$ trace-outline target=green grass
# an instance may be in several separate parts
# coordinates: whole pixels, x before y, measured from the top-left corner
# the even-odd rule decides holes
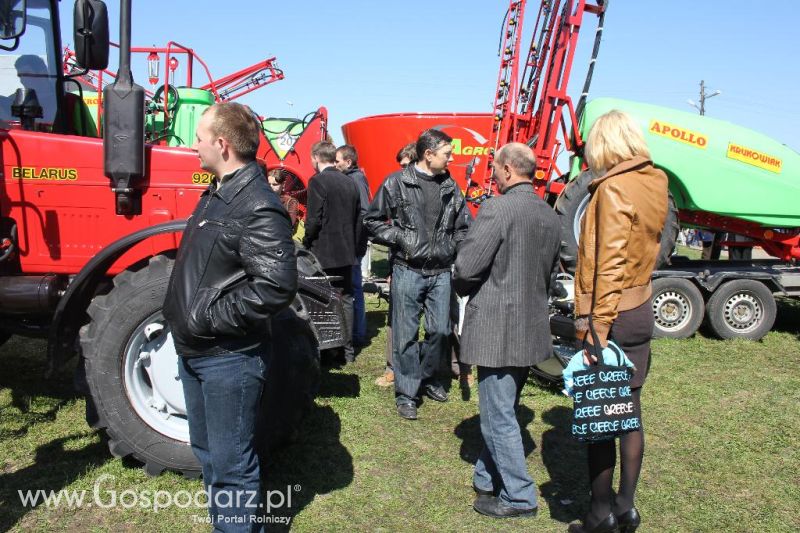
[[[587,510],[588,491],[584,449],[569,436],[570,400],[530,383],[523,392],[521,410],[529,468],[541,491],[539,518],[499,523],[472,512],[471,470],[480,447],[476,388],[464,397],[454,381],[449,403],[424,402],[417,422],[401,421],[394,412],[392,392],[372,383],[383,369],[385,303],[369,298],[368,316],[372,342],[352,366],[325,371],[320,395],[296,445],[276,453],[266,468],[266,489],[276,490],[299,484],[292,501],[293,531],[487,531],[499,528],[510,531],[562,531]],[[777,327],[761,342],[717,341],[699,335],[686,341],[654,341],[654,363],[642,398],[648,447],[636,502],[645,520],[641,531],[797,531],[800,527],[796,504],[800,498],[800,456],[797,445],[797,403],[800,386],[800,305],[788,300],[780,303]],[[0,530],[207,531],[207,526],[193,522],[204,510],[172,508],[158,512],[139,508],[22,508],[17,489],[82,489],[91,492],[94,481],[103,473],[114,476],[102,489],[198,491],[201,483],[171,473],[150,479],[134,464],[111,457],[100,435],[84,425],[84,402],[71,392],[71,368],[52,383],[38,378],[45,366],[45,343],[15,337],[0,349]]]

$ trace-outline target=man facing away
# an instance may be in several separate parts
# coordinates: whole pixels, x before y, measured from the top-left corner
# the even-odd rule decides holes
[[[433,400],[442,402],[447,400],[446,392],[433,376],[449,352],[451,268],[456,256],[456,246],[464,237],[471,219],[463,196],[448,172],[447,167],[452,158],[451,138],[440,130],[423,131],[416,143],[418,162],[388,176],[376,194],[365,219],[365,226],[376,242],[388,245],[391,253],[392,336],[396,407],[399,415],[406,419],[417,419],[417,401],[420,390]],[[425,311],[425,339],[421,344],[417,342],[420,314]]]
[[[355,356],[352,338],[353,312],[353,296],[352,269],[358,258],[365,254],[366,240],[363,230],[359,193],[355,181],[335,168],[336,147],[328,141],[319,141],[313,145],[311,151],[312,163],[317,173],[310,178],[307,189],[307,210],[303,245],[315,255],[327,275],[335,278],[330,284],[341,293],[345,317],[345,342],[344,354],[346,362],[352,362]]]
[[[548,297],[554,277],[558,270],[560,235],[558,216],[534,191],[531,179],[535,170],[535,157],[525,144],[511,143],[500,149],[493,163],[495,180],[502,195],[483,202],[477,217],[460,249],[455,263],[454,286],[459,295],[471,297],[466,306],[461,338],[461,358],[463,363],[477,365],[478,371],[480,424],[484,447],[475,465],[473,487],[477,495],[474,505],[476,511],[491,517],[534,516],[537,509],[536,487],[527,470],[520,429],[515,412],[530,366],[549,358],[552,354],[548,314]]]
[[[259,141],[259,124],[248,108],[236,103],[222,103],[209,107],[201,117],[192,149],[198,154],[201,167],[219,177],[203,194],[184,231],[167,292],[164,310],[179,356],[179,372],[185,396],[191,446],[202,467],[203,480],[209,499],[209,512],[216,531],[259,531],[254,519],[261,502],[259,466],[255,445],[255,422],[270,355],[269,318],[292,302],[297,288],[297,268],[290,220],[276,195],[271,190],[255,156]]]
[[[358,166],[358,155],[356,149],[351,145],[343,145],[337,148],[335,164],[337,170],[343,173],[352,179],[358,188],[360,204],[360,213],[363,220],[370,202],[369,186],[365,175]],[[366,332],[366,318],[364,296],[362,282],[362,272],[365,256],[357,257],[357,262],[352,268],[353,312],[353,326],[352,331],[354,347],[361,347],[367,343]]]

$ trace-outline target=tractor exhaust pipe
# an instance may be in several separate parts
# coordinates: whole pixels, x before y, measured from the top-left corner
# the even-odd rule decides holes
[[[112,180],[112,189],[115,193],[116,203],[116,214],[128,216],[141,214],[141,190],[135,186],[145,175],[144,130],[144,104],[145,96],[143,87],[134,84],[131,69],[131,0],[122,0],[120,8],[120,51],[119,70],[115,82],[104,89],[103,96],[105,111],[104,148],[104,174]]]

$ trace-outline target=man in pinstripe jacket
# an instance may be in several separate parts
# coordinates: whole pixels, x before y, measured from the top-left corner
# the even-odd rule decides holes
[[[459,250],[455,265],[454,287],[461,296],[468,295],[461,339],[461,362],[478,366],[480,421],[484,447],[475,465],[473,487],[477,495],[474,505],[476,511],[492,517],[534,516],[538,507],[536,486],[527,469],[520,430],[515,411],[530,366],[549,358],[552,354],[548,309],[549,292],[558,268],[560,240],[560,226],[557,214],[534,192],[531,179],[535,169],[535,159],[529,147],[519,143],[510,143],[499,150],[494,162],[494,176],[502,196],[489,199],[483,205]]]

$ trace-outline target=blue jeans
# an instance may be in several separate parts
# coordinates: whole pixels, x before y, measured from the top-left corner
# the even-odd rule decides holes
[[[259,463],[255,443],[255,425],[268,364],[268,354],[251,352],[195,357],[180,357],[179,372],[185,395],[191,447],[202,467],[203,481],[209,500],[209,512],[215,531],[262,531],[264,526],[251,521],[251,517],[258,514],[261,500]]]
[[[352,339],[354,346],[361,346],[366,344],[366,320],[364,296],[362,281],[361,258],[359,258],[358,263],[352,267],[353,273],[352,277],[353,291],[353,318]]]
[[[528,367],[515,367],[493,368],[478,366],[479,401],[480,423],[484,446],[475,465],[473,483],[479,489],[489,491],[498,491],[501,502],[512,507],[529,509],[537,506],[537,493],[536,486],[528,472],[520,430],[516,415],[520,394],[528,373]]]
[[[411,403],[417,396],[421,384],[432,377],[445,358],[449,356],[450,310],[451,275],[449,271],[432,275],[423,275],[399,264],[394,264],[392,271],[391,289],[392,309],[391,315],[392,325],[392,362],[395,378],[396,403]],[[425,317],[425,337],[422,343],[418,342],[420,314],[424,311]]]

